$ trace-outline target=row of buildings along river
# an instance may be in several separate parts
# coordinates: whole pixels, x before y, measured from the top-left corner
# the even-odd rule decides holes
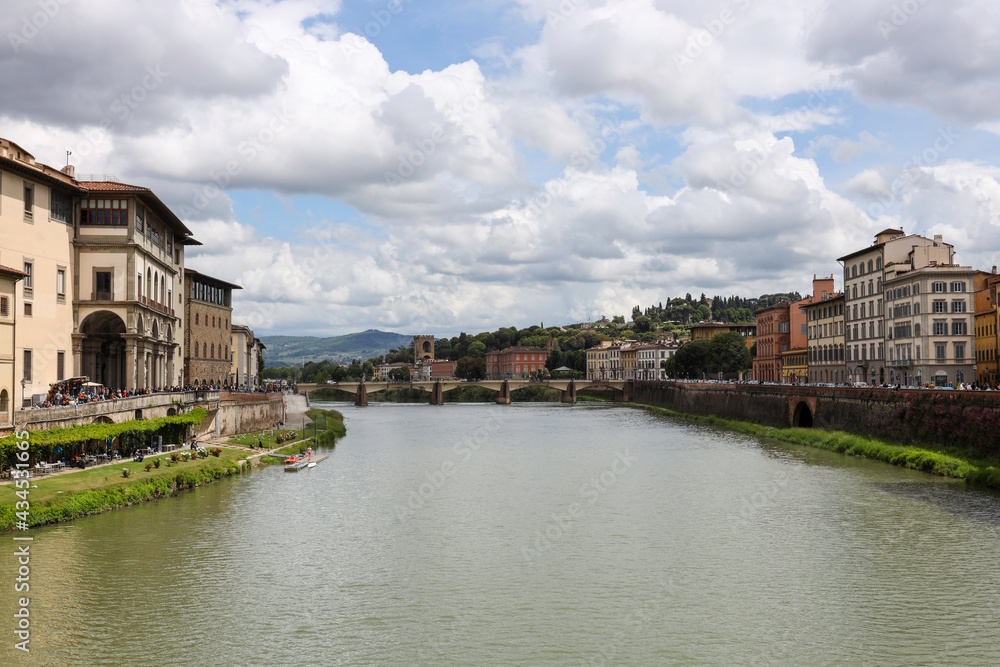
[[[232,293],[241,287],[185,267],[185,249],[199,244],[183,221],[148,188],[123,183],[111,178],[77,179],[73,165],[59,170],[36,161],[32,155],[14,142],[0,138],[0,405],[0,424],[10,424],[14,408],[27,407],[45,398],[52,384],[71,377],[86,376],[105,387],[132,391],[182,386],[222,385],[257,386],[262,345],[248,327],[232,323]]]
[[[873,244],[837,259],[843,269],[843,291],[835,290],[836,275],[813,277],[812,293],[799,301],[783,301],[756,311],[756,323],[700,323],[691,327],[691,340],[710,339],[719,333],[738,332],[755,352],[749,379],[765,382],[919,386],[998,385],[998,354],[997,267],[988,272],[955,263],[955,249],[939,235],[932,238],[907,234],[901,229],[887,229],[877,234]],[[586,351],[587,380],[666,380],[664,364],[683,344],[668,337],[655,342],[607,341]],[[545,373],[548,349],[516,347],[487,353],[486,378],[529,377]],[[427,380],[453,377],[456,364],[433,359],[433,337],[417,337],[414,342],[417,364],[411,377]],[[397,364],[378,368],[377,379],[386,379]]]
[[[843,274],[843,291],[835,291],[835,275],[813,278],[812,293],[799,301],[784,301],[756,311],[756,323],[736,324],[710,322],[693,325],[691,340],[709,339],[720,333],[735,331],[743,335],[749,347],[756,346],[750,379],[765,382],[926,386],[997,385],[1000,380],[997,357],[998,337],[997,285],[1000,280],[995,266],[988,272],[956,263],[954,247],[938,235],[931,238],[906,233],[901,229],[886,229],[876,235],[873,244],[838,258]],[[588,379],[663,379],[662,361],[676,351],[677,343],[609,343],[587,351]]]

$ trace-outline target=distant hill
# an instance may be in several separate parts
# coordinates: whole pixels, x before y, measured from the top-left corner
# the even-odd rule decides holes
[[[359,358],[363,360],[384,354],[401,345],[410,345],[414,336],[376,330],[368,330],[363,332],[324,338],[308,336],[264,336],[260,338],[267,348],[264,354],[266,366],[300,366],[309,361],[318,361],[328,360],[347,363]]]

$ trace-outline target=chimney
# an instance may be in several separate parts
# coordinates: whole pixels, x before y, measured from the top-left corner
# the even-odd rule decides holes
[[[992,274],[994,274],[994,276],[997,272],[997,267],[998,266],[994,265],[992,267]]]
[[[67,165],[59,171],[67,175],[72,178],[75,178],[75,167],[72,165]]]
[[[934,243],[935,245],[939,245],[943,243],[943,236],[939,234],[938,234],[934,236]]]

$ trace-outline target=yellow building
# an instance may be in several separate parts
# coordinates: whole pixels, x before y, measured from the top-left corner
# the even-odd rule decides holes
[[[709,322],[693,325],[690,330],[691,341],[710,339],[717,335],[724,333],[735,332],[739,333],[745,338],[748,349],[752,348],[755,339],[756,331],[756,323],[745,323],[741,324],[733,323],[727,323]]]
[[[781,353],[782,364],[781,368],[782,374],[782,382],[789,384],[802,384],[807,382],[808,374],[808,351],[802,348],[785,351]]]
[[[0,265],[0,425],[10,425],[13,420],[14,397],[18,395],[15,376],[15,356],[16,282],[26,277],[23,272]]]
[[[13,142],[0,138],[0,263],[24,273],[11,306],[16,309],[17,329],[14,354],[15,376],[18,385],[14,404],[16,408],[29,405],[33,396],[42,401],[50,384],[75,375],[72,363],[74,322],[73,298],[74,211],[78,201],[86,193],[72,178],[72,168],[67,168],[69,174],[37,162],[32,155]]]
[[[636,376],[637,360],[638,344],[634,343],[629,343],[621,345],[620,352],[620,358],[622,373],[621,377],[626,380],[634,380]]]
[[[181,304],[184,246],[197,244],[184,224],[149,189],[111,181],[78,181],[71,165],[59,170],[41,163],[15,143],[0,138],[0,263],[25,273],[18,287],[15,375],[22,390],[14,405],[21,408],[45,397],[52,383],[82,374],[106,386],[129,389],[163,386],[180,383],[184,324]]]

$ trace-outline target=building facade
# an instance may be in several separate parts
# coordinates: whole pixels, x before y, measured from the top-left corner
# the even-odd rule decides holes
[[[17,286],[12,308],[16,307],[17,334],[14,360],[16,384],[14,407],[30,406],[33,396],[43,400],[51,383],[74,375],[73,243],[75,236],[75,210],[86,191],[75,183],[69,168],[64,172],[35,161],[33,156],[15,143],[0,138],[0,264],[25,273]]]
[[[807,380],[808,371],[807,356],[807,350],[804,348],[794,348],[786,351],[781,354],[781,364],[782,382],[788,384],[804,384]]]
[[[600,345],[586,349],[586,362],[587,366],[586,379],[591,380],[606,380],[610,378],[609,353],[610,342],[605,342]]]
[[[782,354],[788,351],[790,342],[790,304],[787,300],[756,311],[756,354],[753,360],[753,379],[764,382],[782,382]]]
[[[975,344],[976,366],[976,382],[981,385],[988,385],[995,388],[1000,382],[1000,369],[997,358],[998,344],[997,310],[996,306],[997,286],[1000,281],[1000,276],[996,276],[996,267],[993,267],[992,274],[987,278],[984,286],[977,290],[974,296],[975,310]]]
[[[373,381],[391,381],[395,378],[391,377],[393,372],[405,368],[408,372],[408,378],[412,380],[419,379],[416,367],[412,364],[404,362],[399,362],[395,363],[381,364],[374,367]]]
[[[455,378],[456,361],[430,359],[421,361],[417,366],[415,379],[428,380],[426,381],[437,380],[452,379]]]
[[[546,371],[545,365],[548,354],[546,350],[538,348],[522,347],[513,347],[500,351],[491,351],[486,354],[486,371],[488,379],[512,379],[524,377]]]
[[[621,364],[622,379],[628,380],[632,380],[636,379],[637,361],[637,353],[638,343],[629,343],[621,346],[619,356]]]
[[[185,310],[187,326],[185,330],[185,348],[189,353],[184,360],[184,384],[198,386],[219,386],[230,384],[234,358],[231,352],[233,327],[231,323],[232,307],[232,290],[241,287],[189,269],[184,269]]]
[[[748,349],[752,348],[755,341],[756,329],[756,323],[729,323],[710,322],[693,325],[690,329],[691,336],[690,341],[710,339],[717,335],[734,331],[741,334],[745,338]]]
[[[263,347],[250,328],[244,325],[233,324],[230,329],[231,360],[230,375],[230,384],[238,387],[257,388],[260,382],[259,373],[261,356]]]
[[[184,246],[197,243],[183,223],[149,189],[111,181],[77,181],[72,165],[59,171],[36,161],[32,155],[12,142],[0,138],[0,261],[26,274],[19,284],[15,373],[22,388],[14,404],[24,407],[44,397],[52,383],[81,374],[110,388],[136,389],[176,384],[181,378],[183,315],[173,302],[182,285]]]
[[[887,364],[886,345],[887,335],[884,309],[882,284],[886,278],[886,271],[899,266],[912,266],[917,269],[933,262],[950,265],[953,261],[953,247],[943,242],[940,235],[932,239],[915,235],[906,235],[902,229],[887,229],[877,234],[873,245],[837,259],[844,267],[846,371],[849,381],[875,385],[888,382],[891,365]]]
[[[15,372],[15,357],[17,282],[25,277],[24,273],[15,269],[0,265],[0,425],[8,425],[13,423],[14,396],[18,396]]]
[[[985,286],[987,274],[965,267],[949,264],[936,264],[910,269],[898,263],[884,282],[886,304],[887,362],[890,368],[886,380],[890,384],[913,385],[957,386],[962,383],[971,383],[975,378],[974,292],[977,286]]]
[[[636,379],[648,381],[665,379],[666,375],[663,365],[679,348],[679,344],[653,343],[639,345],[636,349]]]
[[[807,319],[808,357],[807,380],[811,383],[823,383],[838,384],[846,382],[846,371],[844,367],[844,294],[836,294],[810,304],[806,308]]]
[[[178,295],[183,288],[183,246],[196,242],[189,238],[190,230],[147,188],[115,182],[80,182],[88,193],[79,203],[77,235],[74,247],[74,375],[85,375],[104,386],[127,388],[156,388],[182,383],[180,362],[183,358],[183,312],[177,304]]]

